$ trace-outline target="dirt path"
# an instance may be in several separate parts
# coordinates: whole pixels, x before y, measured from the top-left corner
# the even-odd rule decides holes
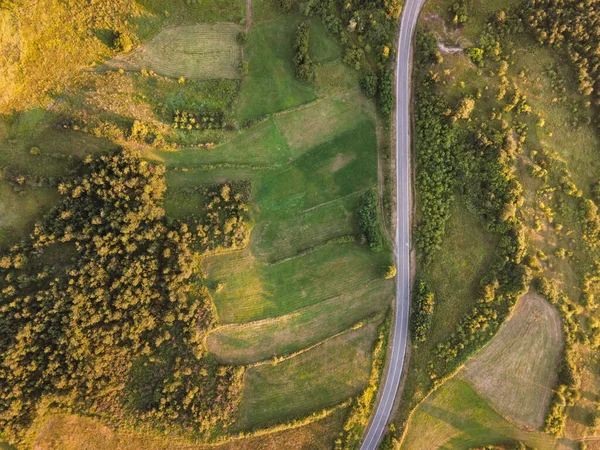
[[[248,32],[252,24],[252,0],[246,0],[246,32]]]

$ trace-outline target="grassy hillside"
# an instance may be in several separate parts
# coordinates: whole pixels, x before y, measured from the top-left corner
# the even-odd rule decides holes
[[[460,379],[454,379],[447,382],[441,387],[417,409],[411,419],[409,428],[402,445],[402,449],[427,448],[467,449],[488,445],[496,445],[507,444],[515,440],[520,440],[535,448],[544,449],[552,449],[557,448],[554,439],[541,433],[527,433],[520,430],[505,419],[488,405],[473,389],[468,383]]]
[[[556,368],[559,363],[563,343],[559,316],[557,311],[542,298],[535,295],[526,295],[520,299],[513,313],[490,343],[479,352],[476,357],[467,363],[461,376],[468,380],[477,391],[499,411],[517,424],[540,429],[543,425],[547,409],[552,396],[552,389],[556,381]]]
[[[480,395],[478,402],[485,402],[520,426],[504,435],[509,439],[532,439],[522,431],[533,429],[567,437],[557,445],[577,446],[580,440],[595,446],[598,389],[596,360],[591,355],[597,347],[597,310],[590,294],[596,293],[597,246],[594,239],[596,170],[598,142],[594,102],[581,90],[576,65],[562,49],[543,45],[542,22],[534,21],[533,3],[503,0],[487,2],[429,2],[421,19],[422,31],[429,32],[429,37],[420,36],[421,64],[431,67],[433,76],[417,82],[436,92],[449,113],[445,117],[443,109],[431,113],[438,118],[448,117],[448,134],[452,140],[460,190],[468,195],[467,206],[489,221],[491,211],[480,213],[496,201],[495,182],[470,185],[465,179],[480,170],[489,171],[486,160],[496,154],[514,188],[515,200],[503,210],[500,219],[519,224],[521,263],[527,275],[527,287],[536,286],[557,311],[560,319],[546,306],[527,315],[529,320],[518,327],[521,333],[532,333],[530,337],[514,337],[513,344],[500,344],[510,340],[511,323],[518,323],[522,303],[517,303],[514,316],[466,366],[463,373]],[[406,433],[403,448],[412,448],[425,427],[423,411],[451,390],[459,403],[464,395],[465,414],[473,414],[481,408],[469,405],[470,393],[456,388],[457,381],[446,382],[416,410],[407,424],[411,401],[437,385],[423,377],[437,367],[436,357],[451,360],[457,352],[461,364],[470,352],[480,347],[498,330],[486,314],[494,309],[501,319],[512,307],[512,300],[506,309],[496,309],[507,298],[497,295],[500,262],[492,265],[482,269],[475,284],[479,316],[469,316],[467,302],[457,303],[456,314],[444,314],[454,335],[445,340],[443,349],[430,352],[429,340],[413,351],[413,365],[397,423]],[[427,434],[431,447],[499,444],[502,438],[492,426],[488,442],[481,428],[460,425],[460,437],[453,437],[437,421]],[[432,278],[437,262],[453,249],[449,239],[454,216],[468,224],[464,214],[451,213],[440,248],[435,251],[430,264],[417,270],[436,297],[429,339],[437,340],[436,316],[444,307]],[[479,335],[473,343],[473,318],[479,318]],[[457,277],[451,273],[455,263],[441,273],[447,281]],[[462,159],[472,146],[484,150]],[[555,15],[557,7],[546,5],[544,12]],[[432,362],[427,369],[421,369],[421,357]],[[507,246],[504,236],[499,242],[500,251]],[[487,228],[498,228],[497,223],[486,223]],[[465,240],[473,233],[465,229]]]
[[[190,300],[202,299],[202,315],[214,305],[215,329],[209,314],[198,319],[197,335],[182,340],[202,353],[206,344],[208,366],[197,369],[181,368],[160,387],[163,363],[175,367],[199,356],[161,353],[120,362],[119,376],[123,378],[129,396],[121,415],[112,416],[105,403],[94,405],[95,417],[74,416],[49,408],[27,433],[26,441],[37,448],[165,448],[175,442],[182,448],[200,448],[198,430],[175,412],[165,423],[173,434],[168,442],[157,436],[156,423],[147,421],[160,397],[176,398],[187,376],[204,384],[206,375],[222,378],[226,360],[242,375],[239,409],[235,400],[218,409],[237,412],[231,433],[255,431],[280,424],[258,436],[227,444],[222,448],[329,448],[341,430],[348,410],[345,406],[323,419],[313,414],[336,407],[361,394],[369,383],[372,396],[381,362],[373,369],[372,354],[379,336],[377,330],[394,296],[394,282],[383,278],[391,259],[388,245],[375,252],[368,247],[357,215],[366,193],[377,190],[382,123],[375,106],[361,91],[358,74],[343,64],[343,48],[317,16],[312,18],[309,52],[317,66],[314,83],[296,80],[293,43],[301,14],[283,15],[275,3],[258,1],[245,45],[237,33],[245,29],[245,2],[141,0],[134,4],[84,5],[75,1],[67,7],[48,0],[1,10],[0,45],[9,67],[0,127],[0,248],[8,248],[31,233],[34,223],[58,203],[60,191],[83,171],[81,162],[121,147],[165,168],[164,221],[171,227],[185,223],[194,243],[188,255],[196,284],[190,287]],[[207,416],[199,428],[212,440],[228,439],[226,424]],[[151,411],[143,411],[133,427],[127,410],[149,401]],[[41,16],[41,24],[34,30],[24,6]],[[240,61],[248,61],[248,74],[237,72]],[[195,398],[214,386],[204,386],[194,390]],[[155,346],[171,342],[162,333]],[[176,414],[183,425],[174,432]],[[378,221],[379,209],[376,203],[373,217]]]

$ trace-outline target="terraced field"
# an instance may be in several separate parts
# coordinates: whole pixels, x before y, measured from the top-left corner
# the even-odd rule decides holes
[[[337,404],[358,393],[365,387],[371,367],[371,353],[379,324],[393,297],[394,282],[383,278],[383,269],[389,260],[387,251],[375,253],[359,242],[361,233],[356,212],[363,194],[377,185],[377,144],[373,108],[362,96],[355,78],[344,79],[347,89],[328,90],[327,84],[306,85],[293,81],[262,84],[282,69],[284,78],[293,77],[287,64],[289,33],[296,18],[288,17],[252,27],[249,38],[250,74],[242,85],[237,113],[240,120],[253,116],[260,106],[264,118],[213,149],[188,148],[175,152],[154,152],[168,167],[168,214],[179,217],[194,214],[194,203],[202,204],[197,189],[204,184],[234,180],[249,180],[252,184],[250,208],[254,226],[248,247],[240,251],[203,257],[202,268],[222,324],[207,337],[208,348],[220,361],[238,364],[259,364],[248,369],[236,430],[255,429],[302,417]],[[342,66],[335,46],[328,43],[321,50],[323,60],[336,69]],[[315,101],[313,95],[302,96],[314,90],[322,96]],[[262,67],[253,67],[257,59],[265,62]],[[328,39],[324,33],[317,33],[320,39]]]
[[[155,37],[132,52],[112,59],[105,66],[137,71],[142,69],[151,70],[159,74],[173,78],[183,77],[194,80],[224,78],[235,78],[239,76],[237,69],[241,54],[241,50],[236,41],[236,36],[244,28],[234,24],[209,24],[204,23],[165,28]]]
[[[378,145],[375,106],[361,94],[356,75],[342,63],[340,46],[327,35],[324,25],[315,19],[310,51],[319,65],[315,84],[295,80],[292,46],[295,26],[303,17],[289,16],[253,21],[244,53],[250,64],[249,76],[237,82],[237,65],[242,53],[235,36],[244,27],[236,24],[193,24],[207,1],[192,2],[178,9],[165,0],[145,0],[141,6],[157,19],[138,24],[144,33],[155,36],[133,52],[110,61],[107,66],[126,69],[126,73],[89,71],[85,89],[66,92],[56,111],[36,109],[2,120],[0,131],[0,165],[52,178],[43,186],[26,186],[22,191],[0,180],[0,245],[13,239],[13,231],[29,232],[32,223],[56,200],[56,184],[75,160],[119,146],[136,149],[167,167],[166,213],[171,219],[184,219],[203,214],[202,186],[245,179],[252,184],[248,206],[253,229],[246,249],[215,255],[203,255],[199,263],[221,323],[206,339],[208,349],[220,361],[247,366],[242,402],[232,431],[249,431],[302,418],[342,403],[361,392],[368,382],[377,332],[394,297],[394,281],[384,279],[384,270],[389,264],[390,250],[374,252],[365,244],[356,214],[364,194],[378,186]],[[37,433],[36,448],[149,448],[174,448],[145,436],[121,435],[91,419],[66,415],[51,416],[31,433]],[[336,412],[331,417],[290,432],[289,437],[255,438],[227,448],[327,448],[341,429],[344,415]],[[237,126],[215,132],[217,146],[206,148],[202,132],[171,129],[173,110],[219,109]],[[132,135],[134,120],[160,133],[159,144]],[[59,115],[99,117],[102,122],[88,127],[59,122]],[[238,0],[227,14],[241,23]],[[218,19],[208,7],[205,20]],[[173,24],[157,32],[165,22]],[[155,74],[139,74],[143,68]]]

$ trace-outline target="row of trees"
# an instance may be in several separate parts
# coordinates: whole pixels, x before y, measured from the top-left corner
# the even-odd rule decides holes
[[[294,45],[294,61],[296,69],[296,74],[297,78],[303,81],[313,81],[315,77],[315,66],[309,54],[310,28],[310,21],[304,21],[297,27]]]
[[[358,211],[359,224],[363,233],[364,239],[371,249],[375,251],[379,251],[383,249],[385,241],[382,228],[380,217],[378,196],[376,191],[370,190],[363,195]]]
[[[432,322],[435,304],[435,295],[423,279],[419,279],[415,284],[413,291],[413,310],[411,316],[411,331],[414,344],[414,348],[417,348],[419,343],[424,342],[427,338]]]
[[[89,157],[80,177],[58,185],[63,200],[45,219],[36,225],[30,237],[0,255],[0,428],[15,441],[33,418],[37,405],[50,396],[56,403],[123,420],[143,420],[158,425],[188,430],[207,435],[216,427],[228,427],[239,400],[243,369],[219,365],[207,356],[201,334],[215,325],[214,308],[207,290],[194,269],[194,248],[201,246],[187,225],[167,219],[161,202],[165,191],[164,167],[151,164],[128,152],[119,151],[93,159]],[[231,194],[223,187],[219,195],[226,204]],[[226,228],[219,220],[208,226]]]

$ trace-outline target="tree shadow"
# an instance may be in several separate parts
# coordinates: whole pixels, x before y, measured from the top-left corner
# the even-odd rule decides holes
[[[93,29],[93,33],[95,37],[108,47],[113,47],[115,39],[118,37],[115,31],[110,29]]]
[[[491,428],[479,422],[444,409],[432,405],[424,404],[421,407],[423,412],[449,425],[465,434],[470,436],[469,445],[480,445],[506,443],[510,443],[516,441],[513,437],[499,431]],[[464,436],[455,436],[449,440],[440,448],[449,449],[464,446],[465,442]],[[485,438],[478,438],[477,436],[485,436]]]

